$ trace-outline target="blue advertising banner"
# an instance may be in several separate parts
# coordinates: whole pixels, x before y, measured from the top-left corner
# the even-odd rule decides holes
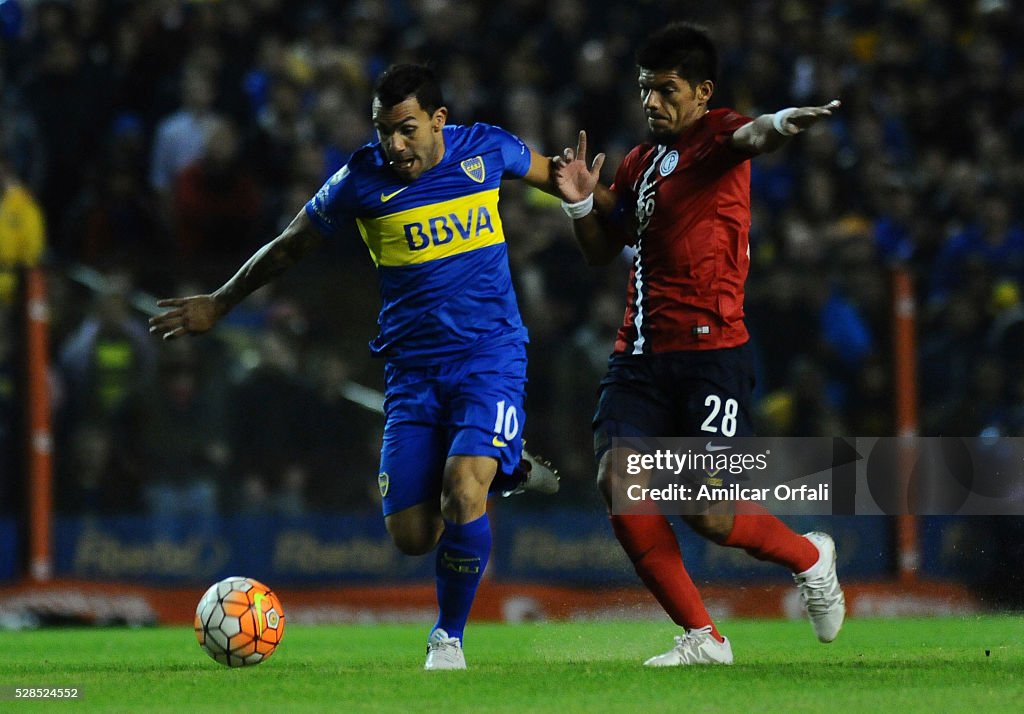
[[[631,564],[614,537],[606,515],[600,510],[551,509],[543,511],[520,511],[497,520],[492,550],[493,576],[501,579],[554,584],[633,584],[637,580]]]
[[[429,581],[434,573],[434,556],[411,557],[401,554],[392,543],[378,514],[310,515],[297,518],[271,517],[238,517],[156,523],[143,517],[93,518],[58,518],[55,531],[55,572],[60,577],[166,585],[206,583],[232,575],[244,575],[282,585],[326,586]],[[614,538],[605,513],[593,510],[554,509],[543,511],[519,511],[496,518],[492,578],[503,580],[566,585],[635,585],[635,571]],[[891,525],[886,517],[793,516],[785,520],[799,532],[820,529],[834,534],[839,548],[840,572],[845,579],[883,579],[892,573]],[[699,538],[678,522],[681,545],[687,568],[696,581],[788,580],[789,574],[774,564],[754,560],[742,550],[721,547]],[[3,537],[0,564],[13,561],[13,537]],[[0,521],[0,527],[13,532],[13,525]]]
[[[168,533],[164,523],[158,531],[151,520],[142,517],[94,518],[61,518],[57,520],[55,570],[59,576],[157,584],[178,584],[213,581],[233,575],[243,575],[281,585],[365,584],[386,581],[420,581],[433,574],[433,559],[405,557],[392,545],[379,515],[310,515],[299,518],[263,517],[239,517],[178,521],[173,533]]]

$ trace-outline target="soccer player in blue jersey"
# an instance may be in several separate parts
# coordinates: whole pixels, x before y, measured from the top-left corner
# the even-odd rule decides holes
[[[439,617],[428,639],[426,669],[464,669],[463,630],[492,545],[485,500],[494,480],[516,473],[522,457],[527,331],[520,320],[497,199],[502,178],[517,178],[555,195],[551,162],[510,133],[490,125],[446,126],[447,112],[436,78],[428,67],[408,64],[391,67],[377,82],[371,115],[379,140],[362,148],[319,190],[282,233],[258,250],[229,281],[212,293],[160,301],[166,311],[150,320],[151,331],[169,339],[208,331],[240,301],[354,222],[378,268],[381,299],[380,332],[370,345],[373,354],[385,360],[386,420],[378,479],[386,527],[398,549],[413,556],[436,550],[436,577]],[[517,478],[537,479],[537,490],[553,491],[558,483],[543,466],[527,460],[533,471],[519,470]]]

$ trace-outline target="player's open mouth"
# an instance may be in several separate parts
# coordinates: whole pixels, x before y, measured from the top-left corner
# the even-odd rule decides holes
[[[408,158],[391,160],[391,165],[395,170],[404,172],[411,170],[413,165],[415,162],[415,157],[410,157]]]

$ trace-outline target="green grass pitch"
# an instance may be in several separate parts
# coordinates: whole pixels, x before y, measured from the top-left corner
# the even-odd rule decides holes
[[[720,629],[732,639],[736,665],[649,670],[640,666],[644,658],[669,648],[676,630],[666,622],[555,623],[522,625],[476,624],[467,632],[468,672],[422,672],[426,626],[289,626],[280,649],[265,664],[229,671],[203,654],[188,627],[137,629],[57,629],[0,633],[0,687],[77,686],[85,695],[79,701],[0,701],[0,711],[219,712],[510,712],[602,713],[607,712],[830,712],[968,712],[980,714],[1024,711],[1024,618],[1006,615],[943,619],[849,620],[836,643],[818,645],[807,622],[734,620],[723,622]]]

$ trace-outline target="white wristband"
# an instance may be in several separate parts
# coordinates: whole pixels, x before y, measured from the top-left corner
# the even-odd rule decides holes
[[[561,202],[561,206],[566,215],[574,220],[582,218],[591,213],[593,209],[594,197],[592,193],[584,199],[578,202],[574,203]]]
[[[786,131],[784,127],[784,123],[789,116],[799,109],[795,107],[790,107],[778,111],[773,114],[772,123],[777,132],[785,136],[791,136],[793,132]]]

